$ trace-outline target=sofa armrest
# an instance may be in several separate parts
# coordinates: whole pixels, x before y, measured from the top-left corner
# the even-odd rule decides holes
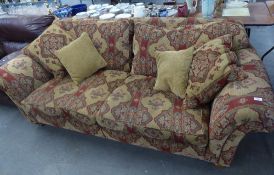
[[[37,63],[29,57],[25,55],[21,54],[7,63],[0,67],[0,89],[4,91],[17,105],[20,105],[22,100],[26,98],[32,92],[43,84],[51,79],[52,75],[43,68]]]
[[[215,99],[212,106],[209,127],[209,144],[207,153],[209,160],[219,165],[225,166],[229,166],[236,151],[237,146],[245,135],[250,132],[269,132],[274,130],[274,95],[267,75],[262,62],[261,62],[259,57],[251,50],[246,49],[239,51],[238,56],[240,59],[239,63],[247,76],[247,78],[241,81],[230,82]]]

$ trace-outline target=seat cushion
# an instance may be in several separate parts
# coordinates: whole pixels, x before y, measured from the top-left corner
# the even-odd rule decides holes
[[[209,110],[208,105],[199,109],[185,109],[183,106],[183,100],[170,92],[163,92],[152,90],[155,83],[155,78],[138,75],[133,75],[125,80],[125,84],[114,90],[101,107],[96,117],[98,124],[106,128],[117,131],[127,131],[139,133],[147,137],[165,140],[169,139],[173,139],[179,142],[188,142],[195,145],[203,146],[207,146],[207,141]]]
[[[40,117],[46,117],[42,118],[53,125],[55,120],[57,116],[63,118],[65,124],[65,120],[67,120],[64,115],[71,113],[77,113],[87,122],[91,124],[95,124],[95,114],[99,109],[101,105],[114,89],[121,85],[128,75],[127,73],[119,71],[112,71],[108,70],[106,71],[101,71],[93,75],[87,79],[78,86],[72,81],[70,77],[67,77],[61,80],[55,79],[50,81],[42,86],[36,90],[28,97],[22,102],[25,106],[26,105],[41,113]]]

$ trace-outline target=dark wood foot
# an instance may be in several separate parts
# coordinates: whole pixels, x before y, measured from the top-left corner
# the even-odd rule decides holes
[[[39,123],[37,125],[42,127],[46,125],[45,124]]]

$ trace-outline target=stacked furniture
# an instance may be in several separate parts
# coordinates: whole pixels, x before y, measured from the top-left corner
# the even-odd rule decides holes
[[[229,166],[240,142],[247,133],[254,132],[269,132],[274,130],[274,98],[269,79],[262,63],[256,52],[250,45],[244,27],[240,23],[223,19],[215,19],[211,21],[195,18],[145,18],[143,19],[125,19],[105,21],[88,19],[82,20],[57,20],[40,36],[24,49],[24,54],[21,54],[0,68],[0,87],[12,100],[18,107],[26,118],[35,124],[45,124],[136,145],[208,161],[221,166]],[[98,53],[101,61],[98,71],[83,79],[76,76],[77,72],[66,58],[79,54],[77,62],[81,64],[88,55],[74,50],[68,55],[69,49],[79,44],[84,37],[87,43],[87,36]],[[174,71],[183,67],[184,70]],[[178,89],[177,81],[181,82]]]

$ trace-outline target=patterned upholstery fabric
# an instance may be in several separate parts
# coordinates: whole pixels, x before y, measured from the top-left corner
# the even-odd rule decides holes
[[[157,28],[165,28],[171,30],[173,29],[189,27],[194,25],[197,27],[201,27],[203,30],[204,36],[202,37],[208,37],[205,41],[206,42],[215,38],[223,35],[230,34],[232,35],[233,39],[233,44],[234,50],[238,50],[244,48],[250,47],[249,41],[244,27],[241,23],[241,22],[230,19],[215,18],[215,19],[209,21],[209,20],[202,18],[188,17],[190,18],[176,18],[170,17],[162,18],[154,17],[152,18],[137,18],[133,20],[135,24],[139,23],[148,24],[153,26],[157,26]],[[215,2],[220,4],[219,0]]]
[[[224,166],[230,165],[239,143],[246,134],[250,132],[269,132],[274,130],[274,95],[267,75],[262,62],[252,49],[242,49],[237,53],[239,57],[240,63],[248,76],[245,80],[241,81],[230,82],[215,99],[212,108],[209,127],[210,128],[209,133],[210,137],[209,140],[208,159],[211,161]]]
[[[72,81],[70,77],[65,78],[60,81],[59,79],[54,79],[45,84],[34,92],[22,102],[24,105],[28,105],[35,110],[34,112],[42,113],[41,117],[47,122],[48,119],[50,121],[57,117],[65,121],[66,113],[73,112],[82,117],[84,121],[93,124],[95,123],[95,119],[94,115],[97,112],[104,101],[115,88],[119,86],[128,75],[125,72],[110,70],[99,72],[93,75],[78,86]],[[62,125],[58,127],[64,127]]]
[[[198,109],[183,109],[183,100],[171,93],[163,93],[153,90],[153,87],[155,83],[155,78],[138,75],[133,75],[125,80],[125,84],[114,90],[104,103],[100,109],[100,112],[97,116],[97,122],[102,126],[109,129],[119,131],[126,131],[128,130],[139,133],[148,137],[156,139],[174,139],[180,142],[188,142],[195,145],[203,146],[207,146],[207,128],[208,124],[207,124],[209,113],[209,108],[205,107]]]
[[[64,68],[57,57],[56,57],[54,53],[55,51],[60,49],[68,44],[75,39],[77,39],[72,34],[62,29],[57,25],[54,22],[50,27],[43,32],[40,36],[24,49],[24,54],[28,55],[29,56],[39,63],[46,69],[50,72],[56,76],[54,77],[63,76],[64,74]]]
[[[227,84],[230,74],[236,66],[237,57],[236,53],[229,50],[232,48],[232,38],[230,34],[217,38],[206,43],[199,48],[195,51],[192,63],[190,70],[189,75],[188,85],[186,91],[186,98],[185,100],[188,107],[194,108],[199,106],[203,104],[206,104],[213,100],[216,94]]]
[[[244,27],[240,24],[227,21],[221,21],[219,22],[213,22],[197,25],[183,25],[175,29],[171,29],[150,25],[143,22],[135,23],[134,30],[133,48],[134,56],[132,65],[132,74],[151,76],[156,76],[157,72],[157,68],[155,58],[155,51],[160,50],[160,51],[173,50],[182,50],[194,45],[198,47],[208,41],[227,34],[231,34],[233,38],[233,50],[237,50],[242,48],[246,48],[250,45]],[[165,23],[160,25],[165,27]]]
[[[134,59],[133,58],[132,72],[133,74],[140,75],[152,76],[156,77],[157,72],[156,55],[156,51],[178,50],[182,50],[194,45],[200,37],[201,29],[197,28],[191,27],[191,29],[187,29],[183,28],[170,30],[168,29],[162,28],[140,23],[136,23],[135,28],[133,45]]]
[[[48,72],[37,63],[26,55],[21,54],[1,67],[0,68],[0,89],[4,91],[13,101],[19,104],[24,99],[29,96],[32,92],[43,84],[50,80],[51,76]]]
[[[157,92],[152,90],[156,78],[135,75],[131,76],[124,72],[109,70],[99,72],[85,81],[80,86],[76,86],[69,78],[56,79],[50,80],[52,75],[32,59],[24,55],[20,55],[0,68],[0,89],[9,95],[27,119],[35,123],[43,123],[105,138],[140,146],[187,156],[211,162],[217,165],[226,166],[230,165],[240,141],[249,132],[269,132],[274,130],[274,95],[267,75],[263,65],[256,53],[249,45],[244,29],[240,24],[226,21],[217,25],[213,23],[207,23],[203,20],[180,18],[181,22],[188,26],[185,28],[200,29],[198,25],[192,26],[191,22],[207,27],[208,33],[202,38],[212,39],[232,32],[233,48],[237,55],[239,68],[247,77],[242,80],[229,82],[215,98],[213,104],[199,109],[186,109],[181,100],[170,93]],[[169,29],[160,29],[173,19],[151,18],[140,19],[146,21],[150,24],[159,25],[158,29],[162,32]],[[62,30],[73,33],[73,22],[65,22]],[[170,22],[176,26],[181,24]],[[218,18],[217,21],[225,21]]]
[[[105,21],[100,21],[92,19],[78,20],[72,20],[62,20],[56,22],[62,29],[74,33],[78,38],[83,32],[87,32],[92,40],[94,45],[105,60],[108,64],[107,69],[124,71],[129,72],[130,70],[130,60],[131,52],[130,33],[131,28],[130,21],[126,19]]]

